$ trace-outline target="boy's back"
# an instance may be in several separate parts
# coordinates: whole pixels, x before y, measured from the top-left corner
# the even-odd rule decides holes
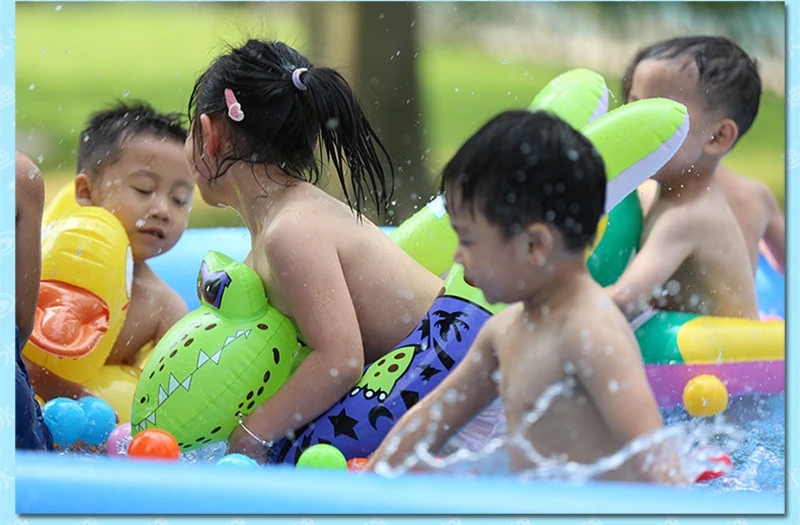
[[[776,200],[770,189],[762,182],[738,175],[721,164],[714,175],[725,196],[730,207],[736,217],[744,238],[750,258],[753,271],[757,268],[762,238],[770,253],[782,268],[785,263],[785,220]]]

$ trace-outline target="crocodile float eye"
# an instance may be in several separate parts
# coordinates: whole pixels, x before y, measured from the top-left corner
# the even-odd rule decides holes
[[[209,271],[207,263],[203,260],[198,278],[198,294],[200,299],[204,302],[217,308],[220,308],[225,290],[231,283],[230,276],[224,270],[216,272]]]

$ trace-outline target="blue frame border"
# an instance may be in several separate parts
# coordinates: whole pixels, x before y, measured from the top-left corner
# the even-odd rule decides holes
[[[777,518],[742,517],[665,519],[654,517],[554,517],[527,519],[504,517],[489,519],[482,517],[467,518],[426,517],[386,518],[363,516],[356,518],[313,517],[236,518],[230,517],[171,517],[167,519],[152,517],[110,517],[20,518],[15,515],[15,477],[13,385],[12,370],[14,360],[11,333],[14,304],[14,172],[15,94],[14,71],[15,43],[15,3],[4,0],[0,2],[0,189],[0,312],[0,524],[50,524],[77,523],[86,525],[143,523],[151,525],[164,525],[175,523],[242,525],[256,523],[289,523],[301,525],[312,525],[318,523],[351,523],[355,521],[375,525],[394,523],[436,523],[459,525],[463,522],[516,524],[569,522],[590,525],[603,525],[613,523],[656,523],[667,525],[722,523],[733,525],[747,525],[759,523],[800,523],[800,512],[798,508],[800,489],[800,469],[797,456],[787,450],[787,515]],[[787,307],[788,354],[787,407],[788,436],[798,436],[798,417],[788,417],[789,406],[795,406],[799,390],[795,386],[800,380],[800,368],[794,366],[793,357],[798,345],[796,325],[798,321],[796,308],[800,291],[793,278],[798,270],[798,206],[800,202],[800,13],[799,0],[787,0],[787,154],[786,158],[787,178],[786,202],[788,230],[788,252]]]

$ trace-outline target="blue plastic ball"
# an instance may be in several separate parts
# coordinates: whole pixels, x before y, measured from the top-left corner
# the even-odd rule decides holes
[[[243,468],[258,469],[259,467],[258,463],[251,458],[242,454],[235,453],[224,456],[216,463],[216,467],[240,469]]]
[[[86,418],[86,422],[82,433],[79,439],[85,443],[93,446],[105,443],[116,425],[116,415],[114,409],[104,400],[94,397],[86,397],[79,400],[79,403],[85,414]]]
[[[44,419],[53,437],[54,443],[62,447],[66,447],[75,443],[83,434],[86,423],[86,416],[83,409],[79,403],[69,398],[55,398],[45,404],[42,410]]]

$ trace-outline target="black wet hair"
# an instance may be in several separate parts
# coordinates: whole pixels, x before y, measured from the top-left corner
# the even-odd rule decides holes
[[[388,152],[371,126],[354,92],[341,74],[331,68],[316,67],[296,50],[281,42],[250,39],[242,46],[219,56],[197,80],[189,101],[189,112],[195,147],[199,150],[202,144],[202,130],[197,120],[201,114],[223,113],[229,132],[230,150],[218,164],[212,180],[218,178],[230,164],[238,161],[279,167],[287,175],[316,184],[319,179],[321,162],[325,157],[332,162],[347,202],[360,216],[366,193],[370,194],[380,213],[388,207],[394,187],[394,171]],[[244,114],[243,120],[237,122],[227,116],[225,89],[232,91]],[[388,164],[391,178],[388,184],[377,148],[382,152]],[[293,72],[300,68],[307,68],[296,77],[305,89],[298,88],[293,81]],[[315,158],[315,148],[321,140],[323,148],[319,152],[319,164]]]
[[[175,141],[184,144],[189,132],[183,123],[183,116],[179,113],[160,113],[144,101],[132,100],[130,101],[118,101],[108,108],[93,113],[89,117],[86,128],[80,133],[77,158],[77,172],[93,175],[101,174],[104,168],[113,164],[119,159],[125,142],[139,136],[148,135]]]
[[[490,223],[501,228],[508,238],[535,222],[545,222],[562,233],[567,250],[581,251],[594,240],[599,221],[604,212],[606,193],[606,175],[604,161],[587,138],[558,117],[543,111],[512,110],[501,113],[492,119],[469,139],[444,168],[441,189],[447,195],[454,195],[459,205],[475,212],[476,206]],[[449,213],[454,203],[446,200]]]
[[[699,73],[698,89],[704,101],[707,110],[714,112],[719,111],[735,122],[738,128],[738,139],[742,137],[751,126],[758,112],[762,87],[761,81],[758,71],[758,63],[733,41],[727,38],[718,36],[694,36],[675,38],[659,42],[640,50],[631,61],[623,76],[623,94],[625,102],[629,98],[634,72],[639,63],[650,58],[667,60],[681,58],[687,58],[686,67],[694,65]]]

